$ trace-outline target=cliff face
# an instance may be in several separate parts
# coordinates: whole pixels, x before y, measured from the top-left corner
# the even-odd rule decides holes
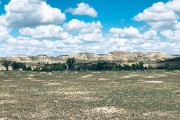
[[[66,56],[66,58],[73,57],[80,60],[91,61],[101,60],[114,61],[122,61],[126,62],[131,61],[156,61],[168,59],[173,58],[172,56],[162,53],[156,52],[158,53],[145,53],[135,52],[131,53],[129,52],[115,51],[117,52],[112,52],[108,54],[101,54],[87,53],[71,54],[73,55]]]
[[[147,62],[151,61],[162,61],[168,59],[174,58],[176,56],[171,56],[166,54],[157,52],[151,53],[131,52],[116,51],[108,54],[104,54],[86,53],[82,53],[66,55],[62,55],[54,57],[45,55],[30,56],[24,55],[16,55],[10,58],[7,58],[10,60],[20,62],[30,62],[28,63],[35,62],[46,62],[50,63],[59,62],[65,62],[67,58],[71,58],[74,57],[77,61],[81,61],[85,62],[101,60],[114,61],[118,61],[123,63],[123,62],[127,63],[127,62],[131,63],[135,63],[141,61]],[[3,59],[5,59],[4,57]]]
[[[98,60],[99,59],[99,55],[98,55],[94,53],[80,53],[76,54],[72,54],[66,57],[71,57],[69,58],[75,57],[73,58],[78,59],[86,61],[91,61]]]

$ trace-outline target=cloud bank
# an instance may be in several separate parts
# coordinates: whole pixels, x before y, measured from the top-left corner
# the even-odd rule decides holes
[[[179,54],[180,50],[180,24],[179,20],[180,10],[180,0],[176,0],[170,1],[166,3],[160,2],[154,4],[150,7],[141,12],[134,16],[134,20],[139,22],[143,22],[148,26],[146,30],[142,30],[133,26],[121,28],[115,26],[109,29],[109,31],[105,33],[103,30],[103,25],[100,20],[95,21],[87,22],[83,20],[76,19],[66,20],[66,15],[58,8],[54,8],[48,4],[47,4],[45,0],[11,0],[5,7],[5,14],[0,15],[0,56],[8,56],[16,54],[24,54],[33,55],[42,54],[53,55],[68,54],[73,53],[84,52],[107,53],[113,51],[125,51],[134,52],[138,51],[145,52],[164,52],[170,54]],[[93,17],[98,17],[97,11],[89,5],[85,3],[79,3],[76,8],[70,8],[65,11],[76,15],[87,15]],[[14,35],[12,33],[15,29],[18,34]]]

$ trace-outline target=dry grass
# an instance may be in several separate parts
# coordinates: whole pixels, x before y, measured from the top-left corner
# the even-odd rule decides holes
[[[155,81],[151,80],[153,81],[144,81],[147,83],[163,83],[163,81],[157,81],[153,80]]]
[[[98,113],[96,112],[100,113],[109,114],[118,113],[122,113],[120,114],[125,113],[127,113],[126,110],[122,109],[119,109],[113,106],[108,107],[104,106],[106,107],[100,107],[91,109],[89,112]]]
[[[0,72],[0,120],[25,120],[49,120],[53,119],[62,120],[92,120],[103,120],[107,119],[116,120],[177,120],[180,118],[180,71],[141,71],[129,72],[125,71],[117,72],[52,72],[48,73],[42,72],[26,72],[13,71],[9,72]]]

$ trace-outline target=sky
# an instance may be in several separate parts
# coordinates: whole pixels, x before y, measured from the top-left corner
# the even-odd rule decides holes
[[[12,56],[18,54],[34,55],[43,54],[54,56],[77,53],[87,52],[100,54],[105,53],[105,54],[114,51],[139,52],[162,52],[173,55],[180,54],[180,0],[105,0],[107,1],[101,0],[0,0],[0,56]]]

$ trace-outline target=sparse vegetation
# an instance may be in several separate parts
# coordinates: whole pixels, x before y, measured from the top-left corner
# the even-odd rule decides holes
[[[114,62],[100,60],[93,62],[76,62],[75,58],[70,58],[64,63],[38,63],[32,66],[32,63],[31,65],[19,62],[3,61],[2,64],[7,70],[10,66],[14,71],[6,72],[0,70],[0,112],[0,119],[75,119],[127,119],[131,120],[138,119],[146,119],[159,120],[166,119],[175,120],[180,117],[179,84],[180,71],[174,71],[180,69],[179,64],[171,64],[167,63],[161,66],[155,67],[150,66],[146,67],[144,66],[144,62],[140,62],[132,65],[124,64],[122,65]],[[173,71],[163,71],[165,70],[175,70]],[[55,72],[60,71],[62,72]]]
[[[10,64],[11,66],[11,61],[4,60],[3,62],[2,60],[2,65],[6,68],[7,72],[9,69]]]
[[[52,64],[48,64],[48,63],[44,65],[43,66],[41,70],[42,71],[48,71],[46,72],[53,71],[65,71],[67,67],[66,64],[56,63]]]
[[[75,62],[75,58],[68,58],[66,62],[67,65],[67,69],[72,71],[73,69],[74,71],[74,65],[76,61]]]
[[[123,65],[115,63],[108,61],[103,61],[101,60],[93,62],[85,63],[76,63],[76,62],[75,58],[69,58],[66,60],[66,64],[64,63],[51,63],[53,64],[45,63],[38,63],[33,69],[29,66],[28,66],[24,63],[17,62],[13,61],[14,62],[8,61],[3,61],[2,64],[8,71],[9,66],[11,66],[13,70],[17,70],[32,71],[30,70],[37,71],[43,71],[47,72],[54,71],[63,71],[67,70],[72,71],[119,71],[123,70],[125,71],[129,71],[133,70],[134,71],[139,70],[143,71],[144,70],[151,69],[149,70],[155,69],[172,70],[180,70],[180,65],[178,64],[171,64],[167,63],[167,64],[155,67],[150,66],[150,65],[147,67],[144,66],[144,62],[141,61],[138,63],[130,65],[125,64]]]
[[[24,63],[14,62],[16,61],[12,62],[12,64],[11,65],[13,70],[18,70],[23,69],[21,70],[26,70],[26,65]]]
[[[29,119],[41,120],[45,119],[49,120],[54,119],[60,120],[58,119],[91,120],[101,120],[103,119],[122,120],[126,119],[131,120],[141,120],[145,119],[150,120],[178,120],[180,117],[180,93],[179,89],[180,85],[180,71],[149,70],[147,71],[101,71],[97,72],[93,71],[81,72],[74,71],[54,72],[44,73],[46,72],[35,72],[13,71],[5,72],[7,71],[0,71],[0,119],[10,119],[14,120]]]

